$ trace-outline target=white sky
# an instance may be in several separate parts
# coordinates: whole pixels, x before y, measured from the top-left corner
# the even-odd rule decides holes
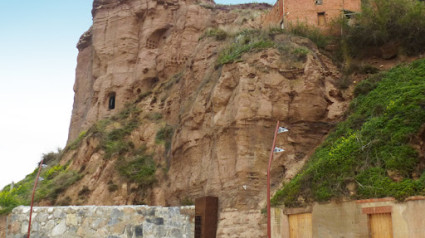
[[[73,87],[76,63],[77,50],[75,46],[81,34],[88,29],[91,24],[91,0],[36,0],[0,0],[0,163],[0,189],[13,181],[19,181],[34,170],[42,154],[65,146],[73,103]]]
[[[73,88],[77,55],[78,51],[75,46],[79,38],[92,24],[91,11],[92,0],[0,0],[0,167],[0,190],[6,185],[21,180],[35,169],[43,154],[64,147],[66,142],[72,109],[73,99]],[[221,0],[215,2],[223,4],[233,4],[253,1],[239,0],[227,1]],[[272,4],[276,1],[266,0]]]

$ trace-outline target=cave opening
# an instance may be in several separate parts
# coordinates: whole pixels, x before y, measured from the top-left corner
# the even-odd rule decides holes
[[[108,104],[108,108],[109,110],[113,110],[115,107],[116,94],[114,93],[110,93],[109,96]]]

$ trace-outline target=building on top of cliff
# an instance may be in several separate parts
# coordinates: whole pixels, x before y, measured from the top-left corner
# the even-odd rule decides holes
[[[271,11],[264,16],[264,25],[278,25],[282,28],[284,28],[291,24],[304,23],[318,27],[321,29],[327,29],[332,21],[333,20],[343,16],[349,17],[356,12],[361,11],[361,0],[278,0]]]

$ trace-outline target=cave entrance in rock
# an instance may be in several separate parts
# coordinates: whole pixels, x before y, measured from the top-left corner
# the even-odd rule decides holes
[[[113,110],[115,107],[116,94],[114,92],[109,94],[108,107],[109,110]]]

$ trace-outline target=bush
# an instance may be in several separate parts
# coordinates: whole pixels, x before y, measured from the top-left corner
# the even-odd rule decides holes
[[[207,29],[203,35],[198,39],[201,40],[207,37],[211,37],[218,41],[223,41],[227,38],[228,34],[224,30],[217,28],[209,28],[211,29]]]
[[[66,169],[59,173],[51,179],[46,179],[40,182],[38,187],[36,191],[35,200],[39,201],[43,199],[47,199],[53,202],[55,202],[58,196],[82,177],[80,174],[75,171],[69,170]]]
[[[174,133],[174,129],[172,126],[168,125],[167,125],[163,127],[157,132],[155,139],[157,144],[162,143],[166,144],[165,145],[166,151],[170,151],[169,150],[171,147],[172,137]]]
[[[304,47],[299,47],[294,49],[293,48],[292,54],[296,56],[299,61],[305,61],[307,58],[308,53],[309,55],[310,50]]]
[[[79,135],[77,139],[76,139],[72,142],[66,146],[65,151],[72,150],[73,150],[77,149],[80,145],[82,141],[86,136],[87,135],[87,131],[82,131]]]
[[[65,167],[58,164],[58,165],[53,166],[47,170],[47,171],[43,173],[44,178],[48,179],[52,179],[53,178],[60,173],[65,170]]]
[[[117,155],[120,156],[134,149],[134,145],[131,141],[127,141],[126,138],[128,136],[139,126],[140,122],[138,118],[140,111],[133,105],[128,105],[127,107],[111,120],[106,120],[100,121],[95,125],[93,130],[93,134],[97,135],[101,139],[99,147],[105,151],[105,158],[109,159],[113,156]],[[112,124],[112,122],[116,122],[113,129],[108,129],[106,128]]]
[[[217,65],[221,65],[234,62],[240,59],[243,54],[248,52],[269,48],[275,46],[269,35],[264,32],[257,30],[245,30],[235,35],[233,43],[220,52],[217,61]]]
[[[136,156],[120,161],[119,171],[121,175],[133,182],[135,182],[142,186],[146,186],[150,185],[156,181],[155,175],[156,167],[152,156],[146,154],[143,152]]]
[[[355,56],[371,47],[380,47],[389,43],[401,46],[407,54],[412,55],[424,52],[425,38],[425,3],[420,1],[404,0],[371,0],[363,5],[361,14],[355,16],[355,25],[350,25],[345,22],[343,24],[344,33],[343,37],[346,41],[350,49],[350,54]]]
[[[42,155],[43,159],[43,163],[49,165],[55,164],[59,163],[59,162],[61,158],[63,153],[62,149],[58,148],[57,151],[58,152],[50,152]]]
[[[12,209],[20,204],[22,204],[21,203],[16,195],[11,191],[4,191],[0,192],[0,215],[9,213]]]
[[[352,83],[352,78],[348,75],[342,75],[339,79],[334,82],[336,83],[334,83],[337,88],[343,90],[349,88]]]
[[[321,49],[325,48],[329,41],[329,37],[325,36],[319,29],[313,26],[311,26],[305,23],[299,22],[295,24],[290,24],[288,27],[288,32],[294,35],[305,37],[309,39],[317,45]]]
[[[391,196],[400,200],[413,195],[425,195],[424,185],[425,177],[425,171],[421,171],[421,179],[414,180],[412,174],[418,168],[419,156],[416,150],[410,145],[411,137],[417,133],[425,122],[425,111],[423,107],[425,103],[425,58],[406,66],[399,66],[384,74],[380,74],[370,78],[358,85],[355,91],[357,96],[352,102],[350,108],[350,114],[346,120],[340,123],[319,148],[315,152],[303,169],[293,180],[276,193],[273,199],[273,205],[283,203],[288,206],[297,206],[304,205],[297,199],[301,196],[305,198],[306,202],[319,201],[327,201],[331,199],[351,195],[346,186],[354,181],[358,186],[356,193],[352,198],[357,199]],[[402,177],[401,181],[391,179],[388,175],[389,171],[394,171]]]

